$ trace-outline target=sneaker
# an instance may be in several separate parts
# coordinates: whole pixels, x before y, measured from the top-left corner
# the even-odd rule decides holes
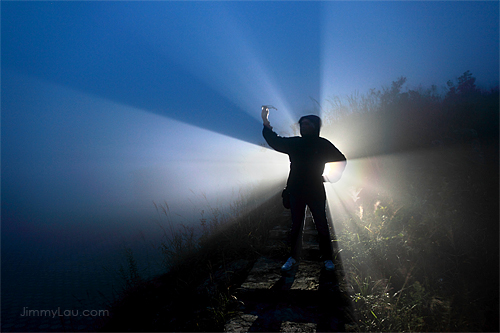
[[[324,260],[325,269],[328,271],[334,271],[335,267],[335,266],[332,261],[333,260],[326,260],[325,262]]]
[[[282,266],[281,270],[285,271],[289,271],[297,262],[293,257],[289,257],[285,264]]]

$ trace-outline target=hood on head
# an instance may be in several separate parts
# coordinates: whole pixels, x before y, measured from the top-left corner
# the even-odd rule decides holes
[[[299,124],[305,119],[309,120],[314,126],[316,130],[316,131],[315,135],[319,137],[321,125],[321,118],[315,115],[307,115],[301,117],[298,122]]]

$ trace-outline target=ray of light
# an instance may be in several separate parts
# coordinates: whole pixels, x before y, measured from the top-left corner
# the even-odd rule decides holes
[[[272,104],[280,110],[273,114],[274,124],[278,130],[289,130],[289,125],[295,123],[292,108],[277,85],[268,67],[265,63],[263,54],[266,50],[257,51],[258,47],[250,42],[249,34],[250,28],[243,26],[243,23],[236,20],[232,11],[224,6],[217,6],[217,10],[208,12],[201,8],[192,8],[189,15],[196,15],[192,12],[203,11],[199,15],[201,22],[210,22],[210,34],[218,37],[214,38],[207,38],[207,25],[203,24],[192,25],[185,21],[177,26],[181,34],[189,31],[190,45],[181,45],[177,48],[172,49],[172,44],[168,40],[168,31],[164,31],[164,38],[152,38],[153,34],[147,34],[143,37],[156,49],[161,50],[167,59],[172,59],[196,77],[233,102],[252,117],[260,122],[260,104]],[[161,31],[169,28],[160,24],[153,26]],[[202,54],[203,59],[199,59]]]
[[[33,37],[36,43],[28,43],[29,38],[21,39],[12,37],[13,33],[5,33],[10,50],[23,50],[18,53],[7,53],[2,63],[6,67],[62,85],[142,110],[162,115],[250,142],[256,143],[253,128],[260,120],[260,105],[273,103],[280,110],[273,115],[275,128],[288,130],[291,122],[290,107],[262,59],[263,55],[243,37],[249,30],[240,28],[237,21],[223,4],[200,3],[192,6],[188,3],[152,4],[90,4],[78,8],[87,19],[75,19],[71,27],[67,27],[65,6],[40,4],[20,5],[9,9],[8,23],[18,30],[26,29],[30,17],[42,27],[41,33]],[[61,38],[91,40],[91,43],[57,43]],[[97,23],[106,34],[98,33],[93,27]],[[38,66],[26,66],[22,64],[37,62]],[[216,6],[218,10],[206,11],[207,7]],[[121,17],[117,22],[108,17]]]
[[[38,225],[71,224],[75,227],[82,222],[68,222],[69,215],[87,218],[88,229],[104,218],[123,219],[120,229],[137,230],[145,220],[155,214],[153,202],[166,202],[187,221],[198,218],[200,210],[207,205],[223,207],[238,199],[233,193],[244,193],[255,187],[272,184],[283,186],[287,163],[286,156],[273,153],[265,148],[164,117],[44,82],[23,77],[8,78],[12,88],[31,98],[20,101],[11,95],[4,96],[3,107],[4,143],[3,156],[3,202],[13,205],[22,203],[35,214],[48,217]]]

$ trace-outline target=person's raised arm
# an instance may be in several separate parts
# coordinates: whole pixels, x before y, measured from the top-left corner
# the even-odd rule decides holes
[[[269,108],[266,106],[262,106],[262,110],[261,115],[263,121],[263,125],[268,128],[272,130],[273,127],[270,124],[269,119],[268,121],[269,112]]]
[[[269,146],[275,150],[279,152],[288,154],[290,147],[290,142],[291,138],[287,138],[281,137],[273,131],[273,127],[270,124],[268,118],[269,112],[269,108],[275,108],[271,106],[267,106],[263,105],[262,108],[262,112],[261,114],[264,126],[262,133],[264,138]]]

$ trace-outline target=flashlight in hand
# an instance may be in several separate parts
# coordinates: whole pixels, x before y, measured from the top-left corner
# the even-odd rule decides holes
[[[273,109],[277,110],[278,109],[271,105],[263,105],[262,108],[263,110],[265,108],[269,110],[269,109]]]

